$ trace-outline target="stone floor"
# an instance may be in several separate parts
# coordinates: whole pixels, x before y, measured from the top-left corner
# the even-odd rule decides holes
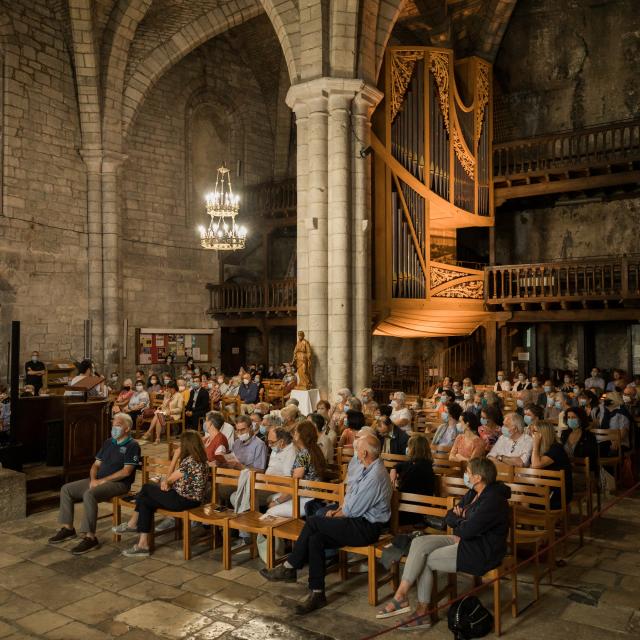
[[[357,575],[345,583],[339,583],[336,574],[329,575],[329,607],[304,618],[291,615],[291,606],[305,595],[304,574],[296,585],[266,583],[257,571],[262,564],[246,555],[235,556],[233,570],[222,570],[218,551],[213,556],[204,543],[195,546],[193,560],[186,562],[182,559],[180,542],[168,534],[158,537],[156,553],[149,559],[126,559],[119,552],[131,539],[114,545],[109,534],[110,518],[100,520],[101,549],[76,559],[68,553],[73,541],[62,547],[47,546],[46,540],[56,528],[56,512],[43,512],[21,520],[0,524],[0,639],[48,638],[54,640],[102,640],[110,637],[125,640],[152,640],[160,638],[267,640],[362,639],[391,628],[398,620],[378,622],[366,600],[366,575]],[[640,638],[640,495],[622,501],[592,527],[581,550],[570,544],[567,566],[554,573],[554,587],[544,585],[539,603],[527,607],[532,595],[528,571],[519,580],[521,616],[514,620],[505,611],[504,622],[506,636],[514,639],[601,638],[604,631],[609,637]],[[452,637],[443,620],[427,634],[434,639]],[[380,637],[391,639],[412,635],[392,630]],[[481,596],[490,607],[488,594]],[[510,587],[504,584],[505,597]]]

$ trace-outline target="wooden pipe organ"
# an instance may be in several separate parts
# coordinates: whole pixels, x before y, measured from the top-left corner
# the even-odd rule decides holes
[[[375,152],[374,179],[375,238],[374,243],[375,271],[375,295],[379,319],[392,313],[395,302],[412,300],[421,309],[435,308],[431,303],[446,299],[471,300],[475,309],[482,309],[483,271],[458,266],[453,259],[440,263],[431,259],[432,239],[444,234],[453,235],[458,227],[493,226],[493,210],[491,152],[492,126],[491,65],[476,56],[455,62],[452,50],[430,47],[389,47],[385,59],[385,98],[374,115],[372,145]]]

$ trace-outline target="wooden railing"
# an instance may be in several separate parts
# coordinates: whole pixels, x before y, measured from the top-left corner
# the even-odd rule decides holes
[[[488,306],[509,304],[585,302],[618,302],[640,298],[640,254],[618,258],[585,258],[545,263],[496,266],[485,269],[485,302]]]
[[[297,198],[296,179],[273,183],[268,183],[246,188],[242,195],[242,208],[248,212],[255,213],[267,218],[276,218],[287,217],[291,215],[295,216],[297,207]]]
[[[228,283],[216,285],[208,284],[207,287],[210,293],[210,307],[208,311],[209,315],[233,313],[288,313],[295,312],[297,299],[296,294],[296,279],[284,279],[282,280],[273,280],[260,283],[248,283],[244,284]]]
[[[583,166],[603,166],[627,160],[640,158],[640,119],[603,125],[589,128],[497,144],[493,148],[493,167],[494,183],[512,177],[539,172],[543,173],[553,169]]]

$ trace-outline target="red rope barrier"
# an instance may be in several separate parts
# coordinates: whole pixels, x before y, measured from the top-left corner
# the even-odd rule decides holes
[[[516,573],[521,568],[527,565],[580,530],[599,518],[619,502],[633,493],[640,487],[640,481],[632,487],[612,500],[591,516],[556,540],[552,545],[548,545],[538,551],[523,561],[517,564],[509,570],[482,584],[469,590],[453,599],[448,600],[446,603],[429,608],[424,614],[406,619],[396,625],[360,639],[361,640],[371,640],[395,630],[413,621],[419,621],[443,609],[449,608],[453,604],[460,601],[465,598],[482,590],[506,576]]]

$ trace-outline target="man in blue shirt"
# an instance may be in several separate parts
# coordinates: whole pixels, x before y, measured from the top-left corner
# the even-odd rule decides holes
[[[338,549],[345,546],[367,546],[377,541],[382,530],[391,517],[392,486],[388,474],[380,457],[380,443],[376,435],[367,434],[359,438],[355,453],[361,466],[348,488],[343,504],[337,509],[328,511],[325,516],[311,516],[307,518],[305,525],[286,562],[273,570],[262,569],[261,574],[270,581],[296,582],[298,572],[308,561],[310,593],[306,600],[295,608],[297,614],[302,615],[323,607],[327,604],[325,593],[325,549]]]
[[[85,535],[80,543],[71,551],[75,555],[81,555],[101,546],[95,534],[97,521],[98,503],[128,493],[135,478],[135,474],[140,458],[140,446],[131,436],[132,421],[129,415],[120,412],[113,417],[111,438],[104,442],[91,468],[89,478],[65,484],[61,489],[59,522],[62,526],[56,534],[48,540],[50,544],[57,544],[76,537],[76,532],[73,526],[75,503],[82,501],[85,510],[79,531]]]

